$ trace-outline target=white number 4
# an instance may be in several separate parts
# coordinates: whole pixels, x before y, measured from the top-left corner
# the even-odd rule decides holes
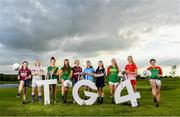
[[[140,93],[138,92],[134,92],[133,88],[131,84],[131,81],[128,79],[120,83],[115,92],[115,103],[118,104],[129,101],[131,102],[131,106],[133,107],[137,107],[138,106],[137,99],[140,98]],[[123,96],[121,96],[121,92],[126,86],[128,94],[129,95]]]

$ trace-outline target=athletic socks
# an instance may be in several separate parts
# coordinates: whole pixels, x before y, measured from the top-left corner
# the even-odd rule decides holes
[[[33,101],[34,103],[35,95],[31,95],[32,97],[32,103]]]
[[[42,101],[42,96],[38,96],[39,103],[40,102]]]

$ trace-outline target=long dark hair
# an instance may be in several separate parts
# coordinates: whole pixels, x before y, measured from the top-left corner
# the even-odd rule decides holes
[[[67,59],[64,60],[64,65],[62,69],[64,71],[62,72],[67,71],[69,72],[70,70],[69,60]],[[67,60],[68,64],[66,67],[65,63]]]

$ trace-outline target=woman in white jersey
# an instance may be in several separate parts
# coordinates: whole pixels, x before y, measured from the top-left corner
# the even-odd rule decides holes
[[[34,102],[35,98],[35,91],[37,87],[38,89],[38,99],[40,103],[42,100],[42,91],[41,86],[38,86],[36,82],[36,81],[41,80],[42,80],[42,76],[44,73],[44,72],[41,66],[40,60],[36,60],[35,63],[35,67],[33,67],[31,71],[32,71],[32,77],[33,75],[32,80],[32,102]]]

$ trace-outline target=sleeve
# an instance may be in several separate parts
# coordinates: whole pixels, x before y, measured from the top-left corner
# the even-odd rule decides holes
[[[20,75],[20,69],[18,72],[18,75]]]
[[[95,71],[93,67],[92,70],[93,74]]]
[[[47,71],[48,74],[50,71],[48,66]]]
[[[152,67],[148,67],[147,70],[150,70],[151,68]]]
[[[72,69],[73,73],[75,73],[75,68],[73,66]]]
[[[28,71],[28,75],[31,75],[32,74],[30,68]]]
[[[136,70],[138,68],[136,64],[134,64],[134,69]]]
[[[105,68],[103,69],[104,77],[106,75],[106,71]]]
[[[163,73],[161,67],[158,67],[159,71],[159,74],[162,75]]]
[[[125,68],[125,70],[128,70],[128,65],[126,65]]]
[[[82,72],[82,68],[80,68],[80,72]]]
[[[54,70],[54,74],[57,74],[59,69],[59,67],[55,67]]]
[[[59,69],[59,67],[56,67],[55,73],[57,73]]]
[[[110,73],[110,65],[107,70],[107,75],[111,74]]]
[[[82,71],[84,72],[83,74],[84,80],[86,76],[84,73],[86,72],[86,68]]]

